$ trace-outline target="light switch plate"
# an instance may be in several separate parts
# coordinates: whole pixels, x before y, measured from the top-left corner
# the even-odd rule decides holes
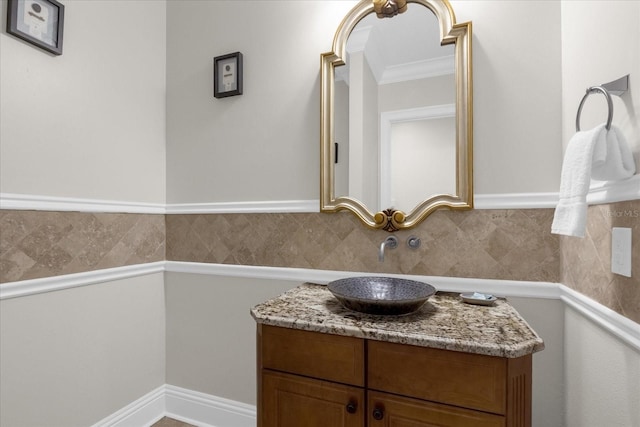
[[[631,277],[632,241],[632,228],[626,228],[614,227],[612,230],[612,246],[611,269],[613,273],[622,275],[627,277]]]

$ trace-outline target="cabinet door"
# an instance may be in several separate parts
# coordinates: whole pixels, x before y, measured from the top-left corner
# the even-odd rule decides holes
[[[505,427],[505,418],[501,416],[452,406],[439,404],[425,401],[378,392],[372,391],[368,393],[368,427]]]
[[[364,392],[361,388],[287,374],[263,370],[262,377],[262,403],[260,409],[258,425],[262,427],[364,427]]]

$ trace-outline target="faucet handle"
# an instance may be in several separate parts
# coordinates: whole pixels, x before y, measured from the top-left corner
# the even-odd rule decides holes
[[[420,247],[421,243],[421,239],[419,237],[415,236],[410,236],[407,241],[407,246],[412,249],[416,249]]]

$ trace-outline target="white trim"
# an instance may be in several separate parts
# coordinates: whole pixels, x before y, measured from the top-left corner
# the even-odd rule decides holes
[[[587,203],[590,205],[610,203],[640,199],[640,174],[625,180],[612,182],[592,181],[587,199]]]
[[[189,203],[181,204],[170,204],[166,205],[166,214],[188,214],[199,213],[203,214],[208,213],[212,214],[229,213],[316,213],[320,212],[320,204],[319,200],[288,200],[284,201],[264,201],[242,202]]]
[[[76,211],[81,212],[134,213],[151,214],[190,214],[251,213],[319,213],[319,200],[248,201],[244,202],[179,203],[173,204],[158,204],[103,200],[0,193],[0,210],[9,210]],[[479,209],[526,209],[555,208],[559,197],[557,192],[476,194],[474,198],[474,208]],[[587,198],[588,205],[592,205],[634,200],[640,200],[640,174],[627,180],[615,182],[593,182]]]
[[[0,193],[0,210],[31,210],[54,211],[97,212],[122,213],[169,214],[214,213],[315,213],[320,212],[320,205],[319,200],[293,200],[271,201],[225,202],[198,203],[155,204],[93,199],[87,199],[47,196],[4,193]]]
[[[545,282],[463,278],[434,276],[425,276],[379,273],[340,271],[277,267],[253,266],[172,261],[167,261],[165,265],[165,271],[172,272],[218,276],[250,278],[273,280],[283,280],[295,282],[310,282],[320,284],[326,284],[334,280],[346,277],[363,276],[386,276],[425,281],[434,285],[439,291],[456,292],[482,291],[501,296],[526,297],[550,299],[560,299],[560,294],[558,288],[558,284]]]
[[[197,426],[234,427],[255,427],[257,418],[255,406],[170,385],[165,386],[165,415]]]
[[[165,385],[163,385],[150,392],[128,405],[96,423],[91,427],[119,427],[140,426],[149,427],[163,417],[165,412]]]
[[[475,194],[474,199],[474,209],[528,209],[551,208],[555,208],[559,199],[558,193],[549,192],[545,193],[514,193],[492,194]]]
[[[381,85],[429,78],[446,75],[452,75],[455,71],[455,66],[454,55],[447,55],[447,56],[417,61],[410,63],[384,67],[381,77],[378,82]]]
[[[20,297],[84,286],[124,279],[145,275],[164,272],[165,261],[152,262],[154,263],[140,264],[111,268],[71,274],[34,279],[5,283],[0,286],[0,300]]]
[[[0,300],[25,296],[100,283],[148,274],[167,272],[210,275],[214,276],[237,277],[296,282],[312,282],[322,284],[344,277],[355,276],[382,275],[363,272],[354,272],[292,268],[199,263],[171,261],[160,262],[130,266],[38,279],[5,283],[0,286]],[[439,291],[458,292],[480,291],[507,297],[516,297],[550,299],[558,299],[635,349],[640,350],[640,328],[638,324],[564,285],[558,283],[504,280],[386,274],[384,275],[420,280],[433,284]]]
[[[558,284],[561,291],[560,299],[564,302],[566,306],[576,311],[599,326],[638,351],[640,351],[640,325],[603,305],[580,293],[564,285]]]
[[[171,272],[275,280],[283,280],[295,282],[310,282],[322,284],[348,276],[359,276],[380,275],[371,273],[294,268],[201,263],[176,261],[160,261],[152,263],[127,266],[56,276],[5,283],[0,286],[0,300],[21,297],[118,280],[144,275],[165,272]],[[503,296],[514,296],[558,299],[560,295],[557,289],[557,284],[537,282],[460,278],[393,274],[384,275],[427,281],[443,291],[464,291],[481,290]]]
[[[397,110],[387,111],[381,113],[381,121],[386,122],[388,127],[389,126],[394,123],[431,119],[454,117],[456,113],[456,108],[455,104],[443,104],[439,105],[435,105]]]
[[[375,77],[377,83],[380,85],[430,78],[445,75],[453,75],[455,72],[455,58],[453,54],[439,57],[424,59],[406,63],[391,65],[387,65],[379,52],[375,43],[368,43],[371,31],[374,26],[359,26],[352,31],[347,42],[346,50],[349,55],[363,51],[370,68]],[[346,73],[343,67],[338,67],[336,71],[337,75],[339,70],[343,72],[342,79],[348,82],[348,77],[345,78]]]
[[[125,427],[136,426],[149,427],[165,416],[200,427],[255,427],[257,418],[255,406],[203,393],[165,384],[152,391],[93,425],[92,427]]]
[[[559,198],[559,193],[555,192],[541,192],[537,193],[514,193],[492,194],[475,194],[474,201],[474,209],[523,209],[556,208]],[[590,205],[595,205],[612,203],[635,200],[640,200],[640,175],[636,175],[626,180],[612,182],[592,181],[589,192],[587,196],[587,203]]]
[[[95,212],[140,213],[153,214],[165,214],[165,204],[104,200],[61,197],[6,193],[0,193],[0,209],[27,210],[62,211]]]
[[[349,54],[358,52],[362,52],[365,50],[373,25],[360,25],[355,28],[352,31],[349,35],[346,45],[346,52]]]

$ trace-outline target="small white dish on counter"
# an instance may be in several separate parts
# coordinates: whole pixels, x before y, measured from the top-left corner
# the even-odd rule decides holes
[[[488,306],[492,305],[498,299],[494,296],[489,294],[485,294],[474,292],[472,293],[461,293],[460,296],[465,303],[471,304]]]

